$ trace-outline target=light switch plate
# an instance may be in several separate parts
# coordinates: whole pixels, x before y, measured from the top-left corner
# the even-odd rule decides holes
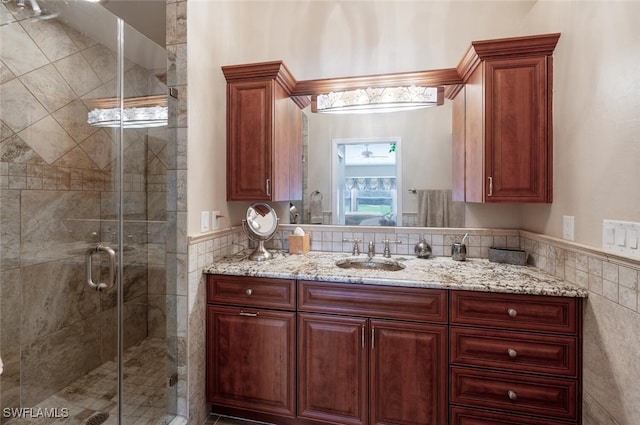
[[[574,225],[575,221],[574,216],[563,216],[563,239],[567,240],[574,241]]]
[[[603,220],[603,226],[602,241],[604,249],[636,257],[640,257],[639,241],[640,233],[640,223],[615,220]]]
[[[210,227],[210,216],[209,211],[201,211],[201,222],[200,231],[203,233],[209,231]]]

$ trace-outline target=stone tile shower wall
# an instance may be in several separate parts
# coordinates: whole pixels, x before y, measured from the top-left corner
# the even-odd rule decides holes
[[[114,96],[116,86],[116,57],[111,50],[55,20],[34,21],[21,14],[12,2],[0,5],[0,99],[0,254],[0,353],[6,366],[1,378],[0,406],[5,407],[30,407],[116,355],[116,292],[96,293],[85,284],[84,255],[87,248],[101,241],[117,244],[117,203],[114,196],[117,182],[112,175],[115,167],[116,144],[109,129],[100,129],[86,124],[88,99]],[[164,336],[166,332],[165,245],[166,223],[166,136],[163,129],[151,131],[131,129],[125,131],[124,191],[123,195],[125,244],[124,285],[125,345],[130,346],[146,336]],[[156,76],[162,74],[128,62],[125,66],[126,96],[166,93],[166,82]],[[104,273],[104,267],[96,267],[95,274]]]

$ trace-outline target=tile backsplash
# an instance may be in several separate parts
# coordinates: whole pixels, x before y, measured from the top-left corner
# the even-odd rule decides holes
[[[374,228],[368,227],[364,230],[358,227],[332,226],[320,226],[300,225],[310,235],[312,251],[351,252],[354,238],[359,240],[361,252],[366,252],[369,241],[374,241],[376,245],[376,253],[382,253],[384,240],[391,241],[390,246],[392,255],[413,255],[415,246],[422,237],[432,246],[432,256],[451,256],[451,245],[455,242],[460,242],[466,233],[470,234],[465,242],[470,257],[487,258],[489,248],[494,246],[501,247],[518,248],[520,244],[519,231],[514,229],[471,229],[400,227],[386,227]],[[293,233],[296,225],[281,225],[277,233],[267,246],[273,249],[288,250],[288,236]]]
[[[599,295],[620,306],[631,310],[640,313],[640,295],[638,291],[640,287],[640,261],[580,245],[525,231],[520,231],[521,247],[528,253],[529,263],[551,274],[588,290],[594,294]]]

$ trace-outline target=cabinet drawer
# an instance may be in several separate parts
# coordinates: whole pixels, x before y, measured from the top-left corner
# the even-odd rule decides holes
[[[525,330],[568,333],[575,334],[578,328],[577,312],[580,304],[576,298],[527,295],[488,293],[481,293],[465,291],[451,291],[450,322],[454,324]]]
[[[568,379],[539,377],[512,373],[503,373],[457,367],[451,367],[450,402],[454,404],[459,404],[483,408],[503,409],[511,412],[547,416],[557,419],[576,420],[578,403],[577,381]]]
[[[546,425],[567,425],[565,421],[558,422],[547,419],[543,422],[538,418],[505,414],[506,413],[497,413],[457,407],[450,408],[450,424],[453,425],[540,425],[543,423]]]
[[[218,303],[258,307],[285,309],[291,310],[295,309],[295,280],[267,278],[247,277],[220,275],[207,275],[207,301],[210,303]]]
[[[298,303],[300,311],[357,315],[372,317],[400,319],[446,323],[447,292],[442,290],[419,288],[354,284],[348,284],[308,281],[300,281],[298,291]]]
[[[561,375],[575,378],[577,371],[577,338],[570,336],[561,336],[502,331],[492,331],[483,329],[465,328],[452,326],[450,330],[450,361],[453,363],[476,366],[498,368],[517,371]]]

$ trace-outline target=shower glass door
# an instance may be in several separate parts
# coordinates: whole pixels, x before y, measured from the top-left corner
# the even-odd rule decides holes
[[[166,95],[166,52],[98,4],[82,1],[31,1],[3,0],[0,4],[0,355],[0,424],[166,424],[172,421],[176,410],[175,361],[175,294],[166,279],[166,193],[167,147],[166,121],[156,121]]]

